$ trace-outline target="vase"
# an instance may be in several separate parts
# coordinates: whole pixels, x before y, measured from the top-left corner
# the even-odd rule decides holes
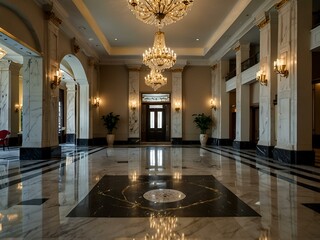
[[[106,136],[108,146],[111,147],[112,147],[114,142],[115,136],[114,134],[107,134],[107,138]]]
[[[200,134],[200,142],[202,147],[206,146],[206,145],[208,138],[207,134]]]

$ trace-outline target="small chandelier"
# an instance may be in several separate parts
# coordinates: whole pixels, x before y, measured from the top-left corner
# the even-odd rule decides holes
[[[155,35],[153,47],[148,50],[147,49],[143,55],[143,63],[152,69],[156,69],[160,71],[170,68],[175,64],[176,60],[176,55],[172,49],[166,47],[165,43],[165,39],[164,32],[158,31]]]
[[[177,21],[183,18],[187,13],[187,11],[191,9],[194,0],[128,0],[128,4],[130,9],[135,15],[138,19],[148,24],[155,25],[159,28],[161,28],[165,25],[168,25]]]
[[[1,59],[8,53],[6,51],[1,48],[0,49],[0,59]]]
[[[155,91],[161,87],[167,84],[167,78],[162,75],[160,71],[155,69],[151,69],[150,74],[148,74],[145,78],[145,84],[150,87]]]

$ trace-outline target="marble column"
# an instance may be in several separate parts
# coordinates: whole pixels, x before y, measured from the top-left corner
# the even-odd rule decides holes
[[[233,143],[233,147],[238,149],[249,148],[251,147],[250,140],[250,84],[242,84],[241,63],[245,60],[249,58],[250,44],[243,44],[237,43],[235,48],[236,52],[236,110],[237,108],[236,117],[236,137]]]
[[[89,87],[88,83],[84,83],[79,85],[78,86],[78,92],[77,90],[78,96],[78,122],[79,126],[77,136],[77,145],[86,146],[90,145],[89,144],[89,97],[90,99],[89,92]]]
[[[182,115],[183,109],[182,88],[182,75],[183,67],[176,67],[172,69],[172,83],[171,104],[171,136],[172,144],[181,144],[182,142]]]
[[[140,66],[128,66],[129,72],[129,77],[128,82],[129,80],[128,99],[128,106],[129,116],[128,123],[129,129],[128,142],[134,144],[139,143],[140,141],[140,90],[139,86],[140,74]]]
[[[267,14],[263,13],[257,17],[257,25],[260,30],[260,69],[266,77],[267,81],[266,85],[260,84],[259,107],[259,140],[256,149],[257,154],[263,156],[268,157],[272,157],[272,151],[275,145],[276,140],[275,135],[275,106],[273,101],[276,99],[277,83],[277,78],[276,74],[273,70],[273,60],[277,58],[277,52],[278,20],[276,11],[272,11]]]
[[[281,162],[296,164],[314,164],[314,154],[312,146],[312,59],[310,48],[310,38],[305,36],[310,36],[310,31],[312,24],[311,18],[306,18],[312,11],[312,1],[303,1],[294,0],[290,1],[282,1],[276,5],[278,12],[278,58],[284,59],[288,73],[288,77],[278,75],[278,116],[277,143],[273,152],[273,158]]]
[[[76,144],[76,117],[75,119],[76,113],[75,109],[76,101],[76,87],[75,83],[67,83],[66,86],[67,90],[66,95],[67,100],[66,103],[66,111],[67,115],[66,122],[66,143],[71,144]]]
[[[230,128],[229,125],[230,117],[230,113],[229,94],[226,90],[226,85],[225,80],[223,76],[226,76],[229,70],[229,66],[228,61],[221,60],[212,67],[212,99],[214,99],[216,103],[216,109],[212,109],[212,113],[214,122],[213,130],[212,132],[213,144],[218,146],[225,145],[231,145],[232,143],[229,132]]]

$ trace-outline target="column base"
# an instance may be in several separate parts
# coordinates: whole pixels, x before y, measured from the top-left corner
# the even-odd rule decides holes
[[[26,147],[21,147],[20,150],[20,160],[39,160],[55,158],[61,158],[61,147],[59,146],[55,146],[53,147],[36,148]]]
[[[129,145],[140,144],[140,138],[128,138],[128,143]]]
[[[267,157],[269,158],[273,158],[273,152],[274,146],[270,146],[256,145],[256,154],[259,156]]]
[[[171,141],[172,145],[182,145],[182,138],[171,138]]]
[[[233,141],[233,145],[232,143],[233,148],[238,149],[253,149],[254,147],[252,142],[248,141]]]
[[[300,151],[288,150],[284,149],[274,148],[273,153],[273,159],[278,161],[282,163],[294,164],[299,165],[308,165],[313,166],[315,162],[315,154],[313,150],[307,151]]]
[[[224,139],[212,138],[212,145],[219,146],[232,146],[232,140],[230,139]]]
[[[66,134],[66,143],[69,144],[76,144],[76,138],[75,134]]]
[[[80,146],[89,146],[90,145],[89,142],[91,140],[87,139],[77,139],[77,145]]]

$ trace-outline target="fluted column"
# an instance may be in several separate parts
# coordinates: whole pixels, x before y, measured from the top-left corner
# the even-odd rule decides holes
[[[140,141],[140,90],[139,86],[140,72],[140,66],[128,66],[129,70],[129,87],[128,91],[129,99],[128,97],[129,103],[128,101],[129,120],[128,118],[129,134],[128,139],[129,143],[139,143]]]
[[[213,143],[215,145],[230,145],[230,133],[229,135],[230,126],[229,128],[230,114],[229,94],[226,90],[226,85],[225,80],[223,76],[226,76],[229,70],[229,66],[228,61],[221,60],[212,67],[212,99],[215,100],[216,105],[216,109],[212,108],[212,116],[213,114],[214,124],[212,133]]]
[[[238,43],[235,48],[236,52],[236,110],[237,108],[236,117],[236,138],[233,143],[233,148],[245,148],[250,147],[250,84],[242,84],[241,63],[245,60],[249,58],[250,44],[242,44]]]
[[[175,144],[181,144],[182,142],[182,115],[183,109],[182,88],[182,75],[183,67],[177,67],[173,69],[172,70],[172,83],[171,104],[171,135],[172,143]]]
[[[277,52],[278,20],[276,11],[272,11],[268,14],[263,13],[258,19],[257,24],[260,30],[260,70],[265,74],[267,81],[266,85],[260,85],[259,106],[259,140],[256,149],[257,154],[262,156],[271,157],[272,155],[272,151],[276,141],[275,134],[275,107],[274,100],[276,99],[277,83],[277,78],[276,74],[273,70],[273,60],[277,58]]]

